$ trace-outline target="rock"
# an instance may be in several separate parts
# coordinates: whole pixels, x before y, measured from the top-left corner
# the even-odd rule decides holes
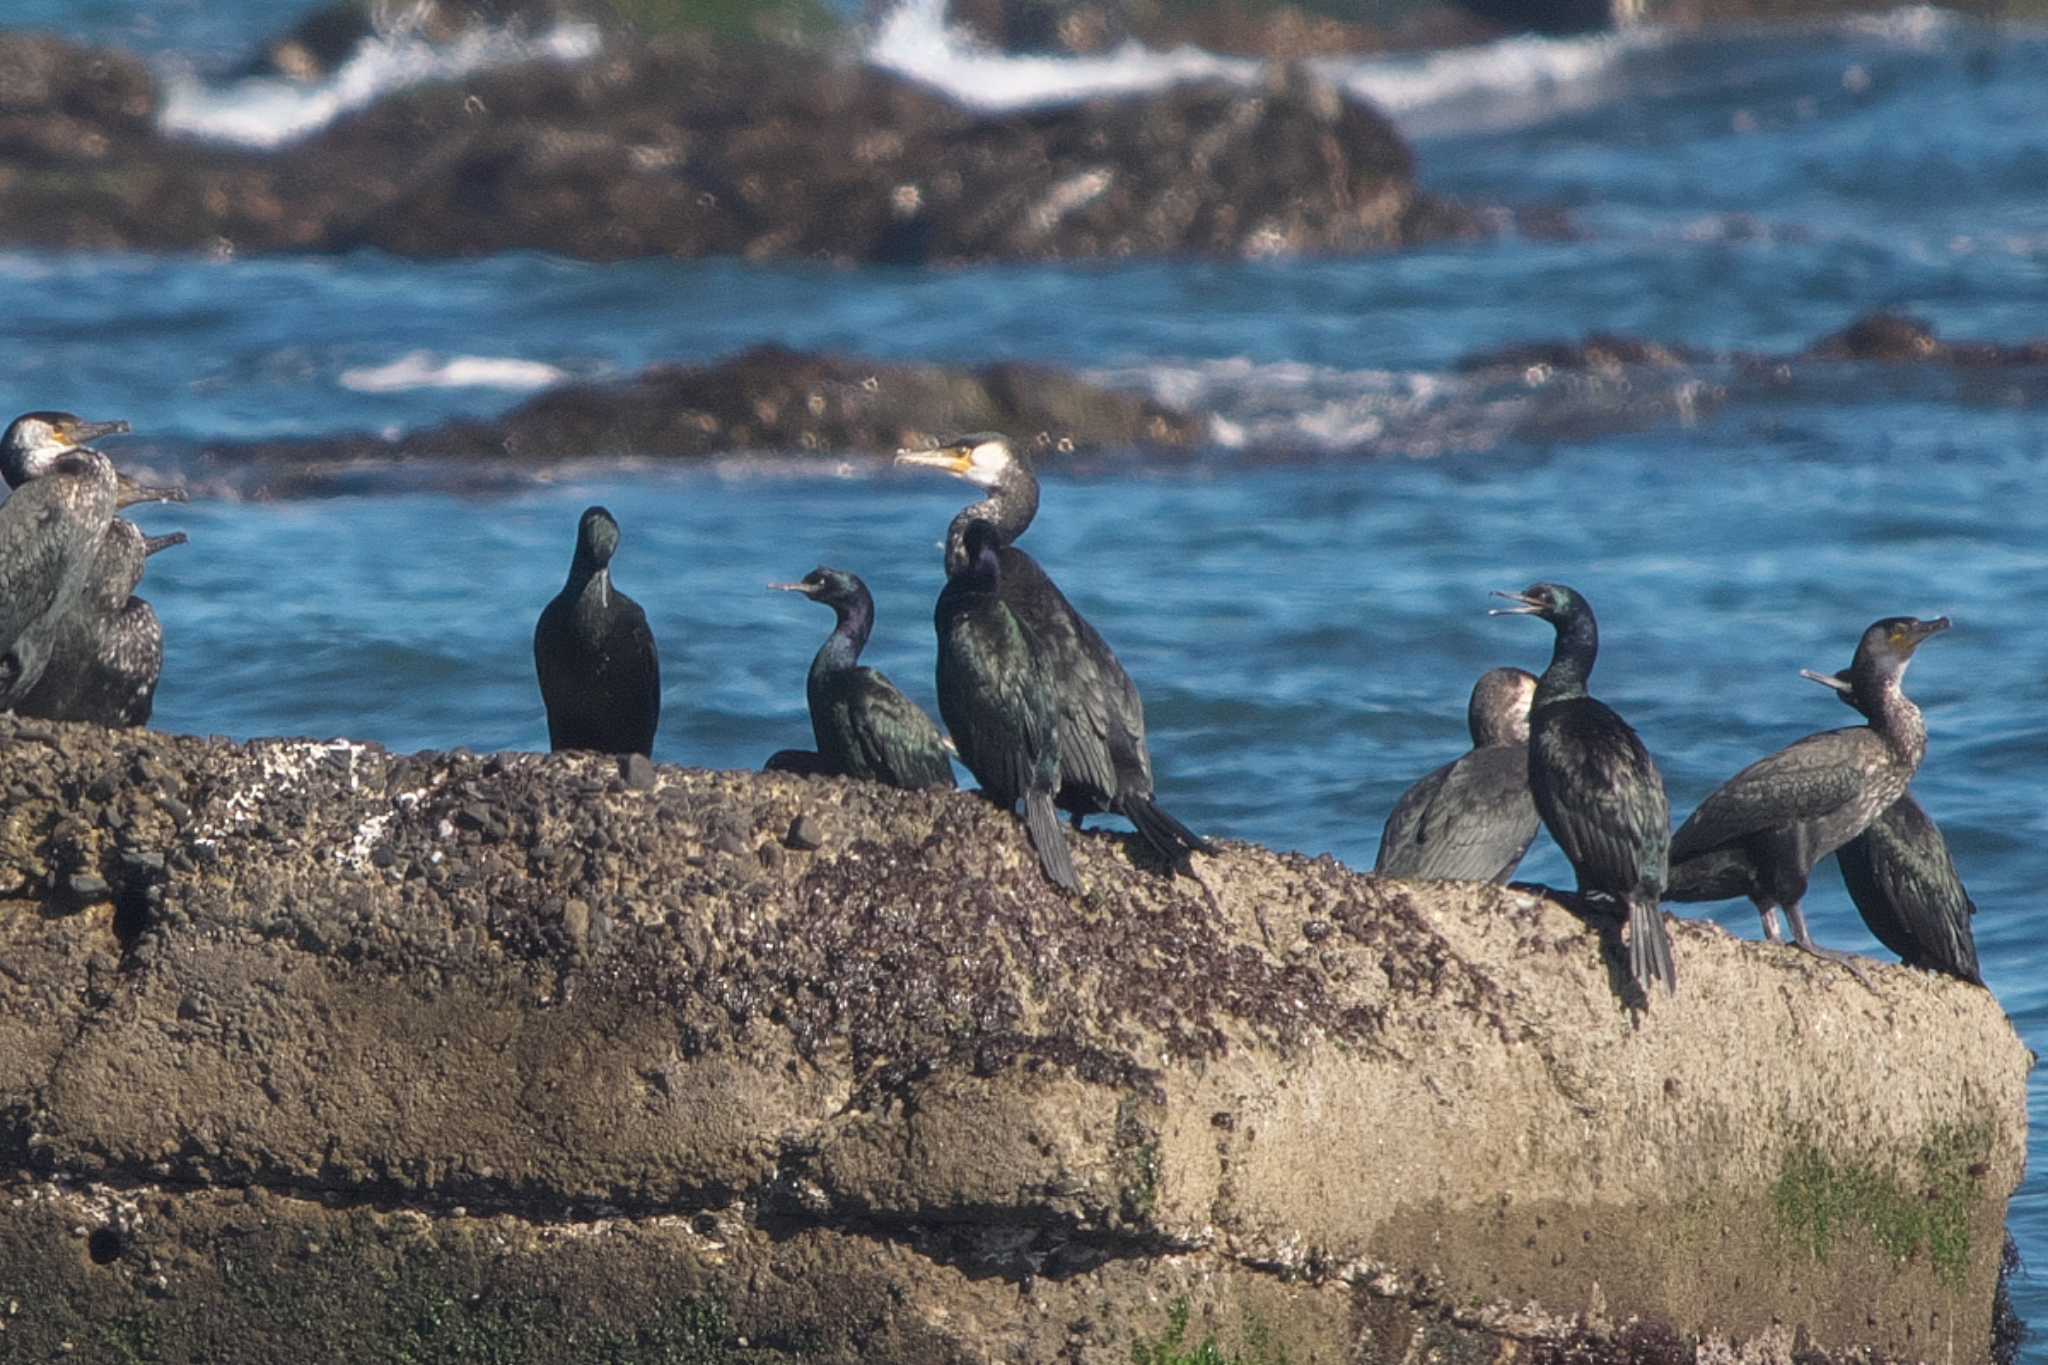
[[[1067,901],[1038,878],[1018,822],[970,795],[663,767],[659,799],[611,790],[615,761],[591,754],[507,764],[464,754],[398,756],[288,740],[224,746],[158,734],[52,725],[58,745],[0,735],[0,753],[25,792],[0,830],[0,884],[26,884],[59,826],[102,871],[116,851],[60,794],[146,759],[193,796],[188,828],[144,831],[168,856],[154,952],[125,954],[111,903],[56,916],[29,891],[0,902],[0,1269],[9,1357],[53,1359],[69,1341],[107,1358],[599,1360],[647,1357],[906,1361],[1159,1359],[1214,1341],[1218,1358],[1328,1360],[1878,1357],[1987,1357],[2007,1201],[2022,1174],[2028,1053],[1987,991],[1879,964],[1871,990],[1798,954],[1678,920],[1684,990],[1638,1019],[1617,1002],[1618,947],[1550,899],[1492,886],[1383,882],[1322,860],[1229,844],[1195,882],[1133,874],[1125,836],[1072,837],[1088,900]],[[757,848],[822,800],[831,802],[832,841],[736,878],[696,853],[729,833]],[[350,877],[368,832],[439,878]],[[476,802],[521,835],[487,846],[452,822]]]
[[[1154,0],[949,0],[948,22],[1001,49],[1016,53],[1094,54],[1133,40],[1162,51],[1190,45],[1221,54],[1290,62],[1316,57],[1428,49],[1481,42],[1520,28],[1519,24],[1481,18],[1465,5],[1427,2],[1375,8],[1263,3],[1172,4]]]
[[[1580,342],[1557,340],[1520,343],[1467,355],[1457,363],[1461,371],[1548,369],[1557,371],[1618,373],[1631,367],[1675,370],[1719,365],[1779,376],[1823,362],[1859,362],[1903,365],[1926,364],[1960,368],[2015,368],[2048,366],[2048,336],[2009,343],[1982,340],[1946,341],[1937,337],[1930,323],[1908,315],[1880,312],[1860,316],[1840,331],[1823,337],[1795,354],[1776,354],[1738,351],[1719,354],[1680,344],[1601,333],[1592,334]]]
[[[796,817],[786,832],[785,841],[788,847],[800,851],[814,851],[823,847],[825,839],[820,822],[810,814],[806,813]]]
[[[26,73],[6,98],[17,117],[0,128],[0,244],[255,252],[379,249],[403,256],[447,257],[533,249],[592,259],[715,256],[911,264],[1195,254],[1230,256],[1355,252],[1486,232],[1484,218],[1419,192],[1408,147],[1381,114],[1303,77],[1261,88],[1200,83],[1030,113],[979,115],[899,76],[816,52],[673,36],[618,40],[587,62],[540,61],[395,93],[301,141],[267,153],[170,140],[148,130],[155,94],[135,63],[38,39],[0,36],[0,75]],[[69,84],[53,52],[100,78]]]
[[[619,759],[620,774],[626,789],[636,791],[649,791],[655,788],[658,779],[654,767],[647,755],[630,754]]]
[[[657,366],[621,383],[570,383],[546,391],[494,421],[458,421],[390,440],[370,434],[208,446],[201,454],[201,481],[259,482],[270,495],[307,491],[356,476],[364,465],[426,459],[550,464],[586,456],[693,457],[752,450],[881,455],[957,432],[992,429],[1008,432],[1046,458],[1080,447],[1189,447],[1206,438],[1207,420],[1043,366],[1008,362],[974,369],[877,361],[761,346],[715,365]]]

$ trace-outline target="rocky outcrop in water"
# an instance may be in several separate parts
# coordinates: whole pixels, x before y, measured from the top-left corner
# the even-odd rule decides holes
[[[366,247],[427,258],[535,249],[591,259],[712,256],[904,264],[1196,254],[1243,256],[1374,250],[1483,231],[1480,219],[1419,192],[1408,147],[1381,115],[1306,77],[1280,74],[1263,89],[1204,83],[1022,114],[976,115],[917,85],[873,68],[793,49],[682,37],[617,42],[583,63],[536,62],[394,94],[300,142],[264,153],[165,139],[153,129],[158,97],[148,73],[132,59],[31,36],[4,36],[0,50],[0,241],[14,245],[234,252],[337,251]]]
[[[1719,364],[1779,375],[1796,367],[1817,368],[1828,362],[1867,362],[1977,369],[2048,367],[2048,336],[2012,342],[1941,339],[1928,321],[1903,313],[1877,312],[1858,317],[1840,331],[1822,337],[1796,353],[1780,354],[1739,350],[1723,352],[1617,334],[1592,333],[1581,341],[1547,340],[1525,342],[1471,354],[1458,362],[1460,371],[1539,369],[1558,371],[1618,372],[1631,367],[1670,370]]]
[[[657,365],[624,382],[568,383],[545,391],[495,420],[459,420],[392,439],[367,433],[210,446],[201,451],[192,472],[203,489],[285,496],[347,487],[360,473],[404,463],[438,464],[456,475],[465,464],[529,470],[581,458],[691,458],[746,452],[889,455],[902,446],[922,446],[949,435],[980,430],[1002,430],[1048,459],[1095,447],[1185,449],[1206,438],[1206,420],[1138,395],[1109,389],[1053,367],[1006,362],[976,368],[887,362],[762,346],[712,365]]]
[[[0,1346],[11,1359],[874,1360],[1157,1360],[1213,1342],[1238,1360],[1649,1359],[1985,1358],[2008,1198],[2021,1175],[2029,1056],[1986,991],[1895,967],[1874,967],[1875,990],[1800,955],[1680,922],[1685,989],[1641,1018],[1620,1006],[1617,945],[1549,899],[1494,886],[1396,883],[1238,843],[1200,865],[1206,886],[1161,875],[1126,837],[1074,838],[1085,898],[1062,899],[1036,873],[1019,825],[972,796],[563,756],[392,755],[348,742],[231,743],[0,720],[9,801],[0,846]]]

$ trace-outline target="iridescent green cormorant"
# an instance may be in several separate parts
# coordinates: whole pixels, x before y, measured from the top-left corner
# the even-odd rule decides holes
[[[1189,871],[1191,852],[1212,853],[1214,847],[1157,805],[1141,697],[1109,646],[1031,556],[1012,544],[1032,523],[1039,504],[1039,485],[1028,461],[999,433],[978,433],[952,439],[934,450],[898,452],[897,462],[939,469],[989,490],[988,497],[958,513],[949,527],[946,554],[949,575],[965,563],[965,529],[975,521],[990,525],[999,550],[1003,599],[1036,640],[1055,684],[1062,780],[1057,804],[1070,813],[1077,828],[1086,814],[1108,811],[1124,816],[1175,867]]]
[[[83,593],[58,624],[48,663],[37,683],[15,709],[19,714],[47,719],[87,721],[112,727],[140,726],[148,722],[163,663],[163,630],[153,607],[145,600],[131,595],[143,576],[145,558],[188,539],[183,531],[148,538],[131,521],[115,516],[102,541]]]
[[[534,649],[540,688],[548,715],[551,749],[650,754],[659,719],[661,694],[656,646],[642,607],[612,585],[609,565],[620,539],[618,524],[604,507],[590,507],[581,516],[575,553],[565,587],[542,611],[535,630]]]
[[[1871,933],[1908,965],[1951,975],[1980,986],[1983,982],[1971,926],[1976,907],[1965,890],[1941,831],[1908,789],[1861,833],[1835,851],[1844,883]],[[1830,676],[1802,669],[1803,676],[1830,687],[1844,703],[1863,711],[1849,669]]]
[[[1517,668],[1495,668],[1480,676],[1468,703],[1468,724],[1474,748],[1416,782],[1398,801],[1384,826],[1375,872],[1388,876],[1506,882],[1542,827],[1530,790],[1528,749],[1530,708],[1537,684],[1536,676]]]
[[[1000,586],[1004,567],[999,534],[989,524],[973,520],[963,530],[961,556],[938,599],[933,620],[938,639],[937,690],[940,711],[965,764],[980,783],[983,794],[1006,811],[1022,799],[1026,829],[1048,879],[1069,893],[1082,890],[1054,805],[1061,775],[1057,702],[1042,648],[1009,604]]]
[[[1848,674],[1871,724],[1814,734],[1752,764],[1707,796],[1672,839],[1673,884],[1699,883],[1702,890],[1736,887],[1758,907],[1767,939],[1782,942],[1775,910],[1784,907],[1798,947],[1856,968],[1849,954],[1818,949],[1806,927],[1801,904],[1814,863],[1863,831],[1873,819],[1899,799],[1924,755],[1926,735],[1920,712],[1903,693],[1900,681],[1918,645],[1950,625],[1945,617],[1930,621],[1895,616],[1877,621],[1864,632]],[[1703,858],[1712,874],[1689,872],[1686,865]]]
[[[119,476],[107,456],[85,444],[95,437],[127,430],[126,422],[87,423],[68,414],[37,412],[16,419],[0,439],[0,471],[14,489],[0,510],[0,709],[11,708],[25,699],[43,676],[64,617],[74,609],[90,580],[119,498]]]
[[[16,488],[48,469],[52,463],[96,438],[130,433],[132,425],[124,420],[87,422],[68,412],[41,410],[19,415],[0,437],[0,476],[10,488]],[[148,502],[185,502],[188,497],[182,488],[141,485],[117,469],[117,509]]]
[[[857,663],[873,629],[874,609],[871,594],[858,575],[820,566],[798,583],[770,584],[772,589],[797,592],[834,609],[837,625],[814,657],[807,680],[807,700],[822,771],[913,789],[955,785],[953,770],[939,730],[924,710],[906,697],[883,673]]]
[[[1630,976],[1647,1000],[1654,982],[1675,991],[1677,980],[1669,936],[1659,906],[1666,874],[1670,832],[1668,802],[1659,771],[1636,732],[1610,708],[1588,694],[1587,682],[1598,653],[1597,623],[1589,604],[1571,588],[1540,582],[1519,593],[1496,593],[1518,605],[1495,614],[1533,614],[1551,623],[1557,633],[1553,656],[1537,686],[1530,719],[1529,780],[1542,821],[1574,867],[1581,896],[1591,893],[1623,902],[1627,908]]]

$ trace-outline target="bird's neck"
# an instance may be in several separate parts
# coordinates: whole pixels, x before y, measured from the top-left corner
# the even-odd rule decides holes
[[[1021,480],[996,486],[984,499],[965,508],[954,518],[949,528],[946,560],[949,570],[956,570],[966,562],[964,539],[966,526],[973,520],[990,522],[1003,546],[1011,545],[1031,525],[1040,504],[1036,480]]]
[[[612,593],[607,564],[578,556],[572,563],[565,590],[577,600],[579,608],[601,610],[609,606]]]
[[[1552,659],[1539,680],[1536,695],[1536,706],[1588,695],[1588,682],[1598,651],[1597,626],[1591,617],[1581,614],[1559,623]]]
[[[815,655],[810,673],[811,682],[815,685],[831,675],[855,667],[871,633],[873,617],[871,602],[857,600],[837,607],[837,624]]]
[[[1904,693],[1900,680],[1893,676],[1870,686],[1872,704],[1868,712],[1872,727],[1893,751],[1911,769],[1916,770],[1925,756],[1927,734],[1921,710]]]

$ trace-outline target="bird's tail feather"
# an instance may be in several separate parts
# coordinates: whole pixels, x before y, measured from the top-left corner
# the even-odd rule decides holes
[[[1647,999],[1655,982],[1661,982],[1668,992],[1676,992],[1677,976],[1670,938],[1662,915],[1655,898],[1638,898],[1629,899],[1629,944],[1631,977]]]
[[[1148,796],[1129,795],[1119,799],[1117,809],[1161,855],[1176,866],[1186,867],[1188,853],[1214,854],[1216,850],[1213,844],[1193,832]]]
[[[1082,888],[1071,858],[1071,853],[1060,826],[1059,818],[1050,793],[1034,792],[1026,794],[1024,804],[1026,830],[1048,879],[1066,892],[1079,893]]]

